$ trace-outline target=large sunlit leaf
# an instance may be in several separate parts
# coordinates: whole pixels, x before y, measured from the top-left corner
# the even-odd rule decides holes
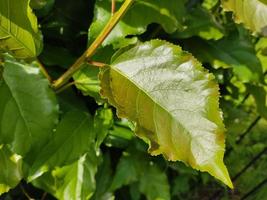
[[[93,121],[90,115],[86,113],[79,111],[69,111],[64,117],[56,129],[56,131],[53,136],[49,142],[39,153],[39,157],[33,164],[30,170],[29,179],[30,181],[40,176],[45,172],[57,166],[65,165],[70,163],[77,159],[89,149],[94,151],[91,144],[94,140],[95,137],[93,131]]]
[[[20,63],[10,58],[6,58],[4,65],[3,80],[0,84],[0,144],[10,144],[13,151],[18,154],[25,155],[29,150],[33,150],[30,155],[34,158],[44,143],[45,144],[50,137],[53,129],[58,119],[58,104],[55,95],[49,85],[47,79],[43,76],[38,68],[32,65]]]
[[[38,28],[37,19],[29,5],[30,0],[1,0],[0,3],[0,50],[4,51],[8,51],[12,53],[15,57],[22,58],[29,58],[36,57],[40,53],[42,46],[42,40]]]
[[[127,44],[132,44],[137,41],[137,37],[127,38],[124,37],[128,36],[139,35],[145,32],[148,25],[152,23],[157,23],[161,25],[166,32],[171,33],[182,27],[182,21],[184,10],[184,0],[164,0],[166,1],[158,0],[136,0],[132,6],[104,42],[103,45],[104,46],[111,44],[115,47],[121,47],[129,45]],[[90,43],[93,41],[109,20],[111,16],[110,10],[111,6],[111,0],[96,0],[94,21],[90,27],[89,34]],[[118,9],[121,5],[122,0],[120,0],[115,2]]]
[[[208,172],[225,183],[230,187],[233,187],[227,171],[223,162],[223,158],[225,145],[224,132],[224,127],[221,114],[219,107],[219,96],[218,87],[212,75],[208,73],[192,55],[184,51],[179,47],[164,41],[156,40],[141,44],[118,56],[112,64],[102,69],[100,77],[103,97],[106,97],[110,103],[116,107],[118,116],[128,118],[136,123],[135,133],[149,144],[149,152],[153,155],[163,154],[166,159],[173,161],[181,160],[196,169]]]
[[[21,159],[21,157],[17,155],[12,153],[8,148],[7,146],[1,146],[0,149],[0,195],[3,193],[7,192],[10,189],[14,187],[19,183],[22,178]]]
[[[254,32],[260,33],[261,34],[265,36],[267,36],[267,1],[265,0],[223,0],[223,7],[228,11],[233,11],[236,23],[242,23],[248,28]]]

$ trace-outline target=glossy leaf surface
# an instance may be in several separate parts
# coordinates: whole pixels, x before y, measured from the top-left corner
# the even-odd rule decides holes
[[[30,150],[34,150],[31,156],[34,157],[42,146],[50,138],[52,131],[58,120],[58,104],[54,93],[50,87],[46,78],[44,78],[39,69],[33,65],[31,65],[24,63],[20,63],[13,59],[6,57],[4,65],[3,80],[0,84],[0,143],[10,144],[14,152],[21,155],[25,155]]]
[[[103,68],[100,77],[103,97],[108,98],[108,101],[117,108],[117,113],[119,117],[126,117],[136,123],[135,133],[149,144],[149,152],[153,155],[163,154],[166,159],[173,161],[179,160],[184,162],[199,170],[208,172],[222,181],[230,187],[233,187],[227,171],[223,162],[224,146],[224,126],[222,120],[218,102],[219,96],[218,87],[214,80],[213,76],[204,70],[200,63],[190,54],[184,51],[178,46],[159,40],[153,40],[133,48],[117,57],[110,67]]]

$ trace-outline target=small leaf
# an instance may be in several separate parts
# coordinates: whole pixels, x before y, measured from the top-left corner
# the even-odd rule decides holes
[[[42,39],[40,34],[38,30],[38,26],[37,19],[33,12],[29,6],[30,0],[1,0],[0,3],[0,50],[8,51],[12,53],[15,57],[20,58],[30,58],[35,57],[41,52],[42,46]]]
[[[230,187],[233,187],[227,170],[223,162],[223,157],[225,144],[224,133],[224,127],[218,102],[219,98],[218,87],[212,75],[206,72],[199,62],[190,54],[184,51],[178,46],[159,40],[153,40],[139,45],[120,55],[116,59],[111,65],[102,69],[100,77],[103,97],[108,98],[108,101],[117,108],[117,113],[119,117],[126,117],[136,123],[135,133],[149,144],[149,152],[153,155],[163,154],[168,160],[175,161],[179,160],[184,162],[196,169],[208,172],[225,183]]]
[[[97,150],[98,148],[99,150],[100,146],[106,137],[110,128],[112,127],[113,123],[113,114],[111,109],[107,108],[101,108],[103,109],[98,109],[94,118],[94,129],[96,133],[96,142],[95,144]]]
[[[37,160],[33,164],[30,170],[30,174],[28,180],[30,181],[40,176],[45,172],[57,166],[62,166],[70,163],[77,159],[89,149],[90,149],[91,144],[94,140],[93,125],[93,121],[90,115],[87,114],[80,111],[70,111],[64,116],[62,120],[59,124],[53,137],[47,145],[39,152],[39,156]]]
[[[263,36],[267,36],[267,2],[264,0],[223,0],[222,4],[225,10],[234,12],[235,21],[238,23],[242,23],[248,28],[254,32],[256,32],[262,34]]]
[[[58,120],[58,104],[54,93],[49,86],[49,82],[43,76],[38,68],[33,65],[20,63],[13,59],[6,57],[4,64],[3,80],[0,84],[0,144],[10,144],[13,152],[24,156],[28,151],[32,150],[31,157],[35,157],[39,150],[47,141],[50,138],[52,131]]]

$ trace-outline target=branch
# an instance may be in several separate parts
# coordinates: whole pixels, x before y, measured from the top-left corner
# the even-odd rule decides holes
[[[98,36],[95,40],[90,46],[83,54],[80,58],[78,58],[74,64],[60,77],[53,83],[53,87],[54,89],[58,89],[64,85],[72,76],[77,70],[81,69],[82,64],[87,60],[93,56],[97,49],[107,37],[119,21],[127,11],[134,1],[135,0],[125,0],[123,4],[119,10],[112,16],[110,20],[104,28],[103,30]]]
[[[251,190],[242,197],[241,200],[244,200],[245,199],[256,192],[258,190],[266,184],[267,184],[267,179],[265,179],[261,182]]]

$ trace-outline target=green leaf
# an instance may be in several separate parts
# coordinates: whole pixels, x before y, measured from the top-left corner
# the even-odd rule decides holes
[[[93,132],[93,121],[90,115],[87,114],[80,111],[70,111],[64,116],[62,120],[59,124],[53,136],[50,141],[39,153],[39,157],[35,161],[31,167],[28,179],[30,181],[38,177],[48,170],[52,169],[57,166],[62,166],[70,163],[77,159],[89,149],[93,150],[95,149],[91,148],[91,144],[94,140],[95,136]]]
[[[8,51],[12,53],[15,57],[20,58],[29,58],[36,57],[40,52],[42,48],[42,39],[38,30],[37,18],[34,14],[29,5],[30,0],[1,0],[0,3],[0,50]]]
[[[150,158],[137,151],[136,149],[131,149],[130,151],[124,152],[122,157],[121,157],[118,165],[117,166],[116,171],[110,190],[113,191],[120,188],[124,185],[129,185],[135,183],[137,183],[139,189],[141,193],[145,194],[148,200],[162,199],[166,200],[170,200],[170,187],[165,172],[160,169],[154,162],[150,161]]]
[[[73,79],[75,80],[75,85],[81,92],[82,90],[83,95],[87,96],[88,95],[95,98],[99,103],[103,102],[99,94],[100,88],[98,76],[99,72],[99,70],[97,67],[88,65],[86,63],[86,66],[82,69],[78,71],[73,75]]]
[[[190,54],[184,51],[178,46],[159,40],[153,40],[140,45],[120,55],[111,65],[102,69],[100,77],[103,97],[108,98],[109,102],[117,108],[117,113],[119,117],[126,117],[136,123],[135,133],[149,144],[149,152],[153,155],[163,154],[168,160],[175,161],[179,160],[184,162],[196,169],[207,172],[219,179],[230,187],[233,187],[227,171],[223,162],[224,146],[224,128],[218,102],[219,98],[218,87],[212,75],[206,72],[199,62]]]
[[[94,152],[92,153],[88,153],[82,156],[78,160],[73,163],[69,165],[58,168],[58,167],[54,170],[45,174],[33,181],[33,185],[44,190],[55,196],[55,197],[59,199],[78,200],[83,200],[90,199],[93,194],[95,190],[95,176],[97,169],[98,160]]]
[[[267,119],[267,101],[266,90],[261,86],[257,86],[249,84],[246,85],[248,91],[254,98],[257,105],[257,110],[260,115],[264,118]]]
[[[170,194],[169,190],[170,190],[167,177],[165,173],[160,170],[154,163],[151,163],[145,170],[146,173],[140,178],[140,191],[146,196],[148,200],[170,200]]]
[[[0,149],[0,195],[3,193],[7,192],[9,189],[13,188],[19,183],[22,178],[21,159],[21,157],[17,155],[12,153],[8,148],[7,146],[1,146]]]
[[[189,50],[201,61],[210,63],[216,69],[221,67],[226,68],[233,68],[233,70],[238,79],[245,83],[248,82],[255,83],[263,81],[263,72],[261,64],[259,60],[255,54],[254,46],[248,37],[242,35],[236,32],[232,32],[229,36],[217,41],[211,41],[197,40],[193,39],[189,41],[186,45]]]
[[[86,200],[91,198],[95,190],[95,179],[94,177],[96,173],[97,169],[97,159],[96,154],[92,157],[87,154],[85,154],[75,163],[65,167],[56,169],[52,173],[58,183],[57,188],[55,191],[55,195],[58,199],[79,200]]]
[[[96,114],[94,118],[94,129],[96,133],[96,140],[95,144],[97,150],[98,148],[99,150],[100,146],[106,137],[110,128],[112,127],[113,123],[113,114],[111,109],[107,108],[101,108],[96,111]]]
[[[105,46],[112,44],[116,48],[124,47],[130,44],[133,44],[137,42],[137,37],[125,38],[126,36],[133,35],[139,35],[145,32],[148,25],[152,23],[157,23],[161,25],[166,32],[171,33],[177,30],[182,28],[181,22],[183,17],[184,9],[184,0],[164,0],[166,1],[158,0],[137,0],[131,8],[127,12],[121,21],[117,25],[103,43],[102,45]],[[95,7],[95,15],[94,20],[90,28],[89,33],[89,44],[93,41],[109,20],[111,16],[110,10],[111,6],[111,0],[97,0]],[[116,1],[116,6],[119,7],[123,1],[119,0],[121,1]]]
[[[129,154],[128,152],[124,152],[122,157],[121,157],[116,169],[116,172],[111,185],[110,190],[113,191],[114,191],[120,188],[124,185],[128,185],[135,182],[139,180],[141,171],[145,169],[139,166],[142,165],[144,160],[136,159],[137,155],[135,154]]]
[[[204,39],[210,40],[211,39],[217,40],[223,37],[223,32],[224,30],[222,26],[218,23],[213,15],[206,10],[200,7],[196,7],[198,8],[194,8],[190,9],[184,17],[184,24],[183,22],[184,27],[183,30],[179,30],[172,35],[175,37],[183,38],[187,38],[191,37],[195,35],[199,36]]]
[[[222,4],[225,10],[234,12],[235,21],[238,23],[242,23],[248,28],[254,32],[260,33],[261,34],[265,36],[267,36],[267,4],[266,0],[223,0]]]
[[[47,141],[50,138],[52,131],[58,120],[58,104],[54,93],[49,86],[49,82],[44,78],[39,69],[33,65],[20,63],[10,58],[6,58],[4,65],[3,80],[0,84],[0,144],[10,144],[14,152],[23,156],[31,150],[31,156],[35,157],[39,150]]]

